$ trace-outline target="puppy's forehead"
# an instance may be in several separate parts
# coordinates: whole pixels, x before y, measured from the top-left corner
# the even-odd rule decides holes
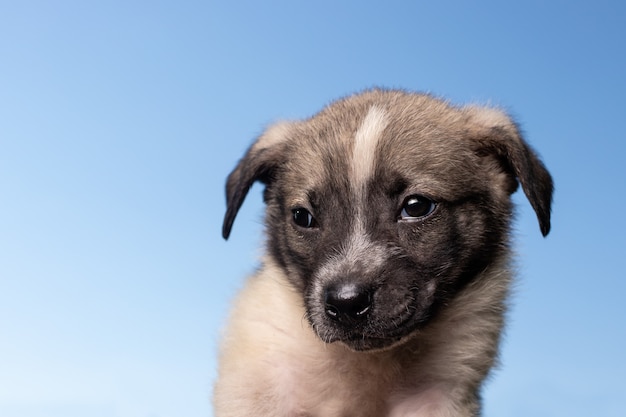
[[[392,181],[397,177],[402,177],[409,182],[442,189],[433,192],[445,192],[445,184],[439,184],[442,172],[459,177],[457,185],[462,186],[465,181],[463,173],[471,172],[471,152],[467,142],[463,138],[466,127],[464,114],[441,101],[428,96],[381,94],[373,93],[350,98],[333,104],[299,126],[299,132],[291,137],[292,141],[288,158],[291,162],[288,169],[302,188],[312,189],[321,187],[330,182],[345,195],[365,195],[366,185],[374,179]]]
[[[389,112],[380,102],[363,105],[355,105],[355,103],[335,103],[312,118],[300,124],[290,135],[285,168],[288,179],[286,182],[292,190],[300,194],[314,190],[334,193],[345,196],[363,195],[368,181],[373,175],[378,164],[379,145],[389,124]],[[295,189],[292,184],[298,185]]]

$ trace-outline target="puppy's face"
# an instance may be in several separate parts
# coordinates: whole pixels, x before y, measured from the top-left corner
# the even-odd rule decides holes
[[[266,184],[268,246],[271,255],[285,271],[294,287],[301,292],[308,320],[320,338],[326,342],[340,341],[355,350],[381,349],[400,342],[426,323],[471,280],[506,250],[511,209],[510,196],[520,182],[537,213],[543,233],[548,233],[552,184],[548,172],[521,139],[515,126],[505,115],[493,109],[455,108],[429,96],[386,91],[372,91],[334,103],[309,120],[274,126],[258,139],[228,179],[228,205],[223,234],[227,237],[237,211],[250,185],[258,179]]]

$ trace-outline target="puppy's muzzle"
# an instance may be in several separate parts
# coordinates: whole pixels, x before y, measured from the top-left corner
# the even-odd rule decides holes
[[[339,283],[330,285],[324,290],[324,307],[327,317],[334,321],[344,323],[353,323],[365,320],[371,311],[372,303],[372,290],[367,287],[352,283]]]

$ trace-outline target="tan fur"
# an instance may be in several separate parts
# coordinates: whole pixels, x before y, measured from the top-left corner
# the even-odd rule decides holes
[[[221,347],[219,373],[214,389],[215,417],[477,417],[480,413],[480,387],[496,361],[510,282],[509,230],[512,205],[510,196],[520,185],[536,212],[543,235],[549,232],[552,183],[549,173],[521,136],[514,122],[500,110],[475,106],[457,107],[430,96],[396,91],[374,90],[339,100],[307,120],[273,125],[253,144],[227,181],[227,209],[222,236],[228,237],[236,215],[252,183],[259,180],[266,184],[265,196],[268,245],[260,270],[249,279],[235,301]],[[402,214],[415,196],[433,203],[434,210],[425,215]],[[336,306],[339,287],[359,301],[342,312]],[[307,225],[294,213],[309,213],[317,222]]]
[[[467,410],[462,402],[468,385],[473,386],[480,382],[494,361],[510,275],[506,258],[500,261],[467,288],[435,323],[420,334],[419,339],[428,343],[409,341],[388,350],[366,353],[354,352],[342,345],[322,343],[304,319],[305,312],[298,294],[290,286],[284,273],[267,258],[260,272],[251,277],[235,303],[221,350],[219,379],[214,391],[216,417],[261,416],[378,417],[383,416],[398,417],[402,416],[425,417],[472,416],[475,410]]]

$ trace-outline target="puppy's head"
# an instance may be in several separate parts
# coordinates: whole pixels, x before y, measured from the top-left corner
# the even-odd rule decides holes
[[[227,180],[227,210],[222,234],[228,238],[235,217],[251,185],[258,180],[265,184],[266,219],[269,253],[301,293],[308,320],[321,339],[327,342],[340,341],[355,350],[381,349],[397,343],[427,323],[431,317],[480,272],[507,250],[511,205],[510,196],[520,184],[537,214],[542,234],[549,233],[552,180],[542,163],[522,139],[514,123],[503,113],[495,109],[474,107],[454,107],[430,96],[396,91],[373,90],[335,102],[307,121],[278,124],[268,129],[251,147]]]

